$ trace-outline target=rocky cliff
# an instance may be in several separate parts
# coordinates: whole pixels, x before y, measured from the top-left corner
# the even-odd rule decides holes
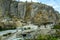
[[[51,6],[45,5],[47,4],[38,3],[30,2],[32,3],[26,2],[22,2],[18,3],[18,12],[20,15],[20,17],[26,21],[31,21],[32,23],[41,24],[47,22],[53,22],[57,23],[58,22],[60,18],[59,15],[60,15],[58,11],[54,10],[55,9]]]
[[[3,15],[4,17],[8,16],[6,17],[10,17],[5,19],[7,19],[11,18],[12,20],[15,15],[18,19],[23,19],[24,21],[29,22],[29,21],[34,24],[40,24],[38,25],[49,22],[58,23],[60,22],[60,15],[58,11],[54,10],[54,8],[45,4],[33,2],[20,2],[12,1],[8,1],[6,0],[6,3],[5,1],[0,4],[0,15]],[[2,5],[1,6],[1,4],[2,4]],[[2,19],[2,16],[1,17]]]

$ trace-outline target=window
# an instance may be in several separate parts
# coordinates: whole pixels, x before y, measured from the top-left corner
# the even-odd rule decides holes
[[[31,29],[29,26],[28,29]]]

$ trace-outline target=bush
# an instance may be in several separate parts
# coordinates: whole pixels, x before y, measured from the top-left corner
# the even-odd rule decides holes
[[[56,40],[58,39],[50,35],[39,35],[37,38],[37,40]]]
[[[60,29],[60,25],[54,25],[53,29]]]

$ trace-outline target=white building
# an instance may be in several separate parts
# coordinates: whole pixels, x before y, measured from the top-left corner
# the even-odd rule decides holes
[[[18,33],[20,31],[24,33],[27,32],[29,32],[34,31],[38,29],[38,26],[31,24],[18,28]]]

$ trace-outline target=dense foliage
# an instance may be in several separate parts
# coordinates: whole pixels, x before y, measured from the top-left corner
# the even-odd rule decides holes
[[[39,35],[37,38],[37,40],[56,40],[58,39],[50,35]]]
[[[54,25],[53,29],[60,29],[60,25]]]

